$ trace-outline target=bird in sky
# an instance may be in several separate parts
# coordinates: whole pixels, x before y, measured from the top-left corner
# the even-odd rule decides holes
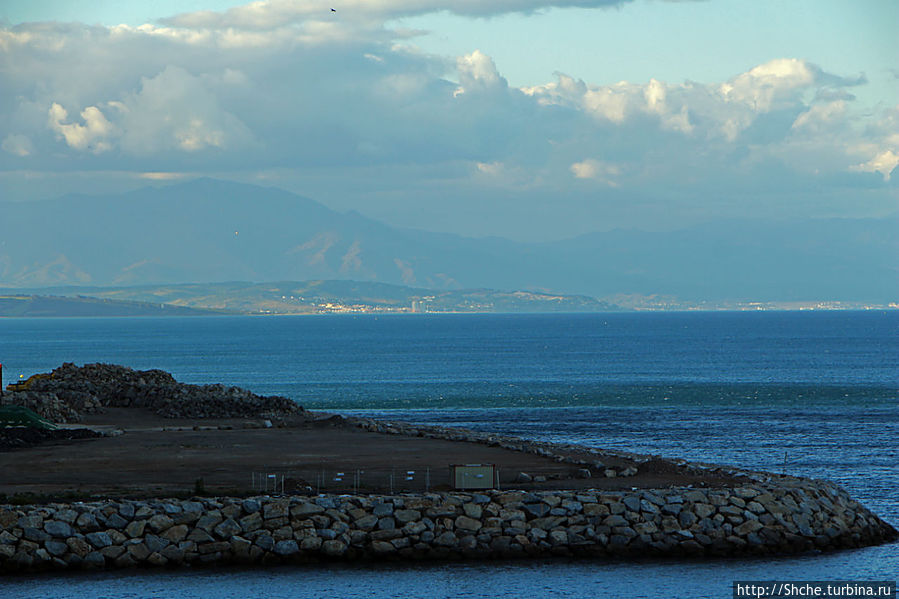
[[[330,8],[331,12],[337,12],[335,8],[331,8],[331,10]]]

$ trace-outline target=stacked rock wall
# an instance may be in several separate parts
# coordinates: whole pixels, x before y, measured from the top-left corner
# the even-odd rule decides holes
[[[47,569],[208,565],[228,563],[288,563],[327,560],[506,558],[510,557],[655,555],[662,557],[788,553],[857,547],[896,539],[897,531],[828,482],[797,480],[792,483],[723,489],[678,488],[617,493],[594,491],[499,492],[379,496],[266,497],[52,504],[45,506],[0,506],[0,571]]]

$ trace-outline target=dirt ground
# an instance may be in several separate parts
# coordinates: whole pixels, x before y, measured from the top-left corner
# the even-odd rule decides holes
[[[577,467],[538,456],[478,444],[374,433],[330,421],[316,420],[308,415],[269,429],[260,420],[167,420],[142,409],[108,408],[105,413],[92,416],[83,424],[97,430],[122,432],[114,436],[46,443],[36,446],[0,452],[0,492],[9,496],[25,493],[86,497],[97,496],[161,496],[194,494],[200,478],[207,493],[249,494],[267,489],[280,492],[282,476],[285,492],[371,492],[449,490],[449,464],[495,464],[498,469],[501,488],[554,489],[598,488],[612,490],[667,487],[672,485],[721,486],[735,483],[726,477],[690,474],[670,462],[656,460],[640,466],[636,477],[606,478],[596,471],[591,478],[577,478]],[[545,482],[514,483],[519,472],[548,478]],[[612,466],[625,466],[630,462],[615,456],[593,456]]]

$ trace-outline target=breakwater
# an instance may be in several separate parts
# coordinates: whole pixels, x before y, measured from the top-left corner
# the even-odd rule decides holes
[[[176,567],[232,563],[255,564],[296,563],[329,560],[437,560],[562,556],[653,556],[664,557],[784,554],[857,547],[895,540],[898,532],[830,482],[787,478],[774,484],[757,483],[729,489],[674,488],[628,492],[572,491],[498,491],[381,496],[352,495],[304,497],[196,498],[189,500],[112,501],[0,507],[0,570],[7,572],[82,568]]]

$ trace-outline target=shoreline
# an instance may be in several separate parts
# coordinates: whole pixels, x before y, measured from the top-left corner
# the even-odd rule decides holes
[[[802,554],[809,551],[829,551],[887,543],[899,538],[896,529],[828,481],[576,445],[531,441],[507,435],[306,411],[282,397],[261,397],[244,390],[216,385],[184,385],[162,371],[136,371],[119,366],[66,364],[51,373],[32,377],[3,396],[4,402],[32,406],[43,417],[105,432],[101,437],[0,452],[0,492],[41,491],[47,499],[59,498],[75,488],[84,501],[0,505],[0,571],[7,573],[231,564],[262,565],[327,561],[456,560],[587,556],[596,559],[666,558]],[[496,489],[460,492],[436,476],[451,464],[494,464]],[[257,468],[281,481],[282,495],[264,495],[248,486],[251,470],[255,487]],[[181,495],[196,482],[194,498],[173,500],[175,490]]]
[[[803,554],[814,551],[837,551],[897,541],[899,532],[831,482],[675,460],[680,466],[710,473],[718,471],[741,479],[742,483],[706,487],[676,486],[622,490],[585,489],[452,491],[446,492],[285,495],[108,500],[38,505],[0,505],[0,572],[8,574],[101,569],[213,567],[231,564],[252,567],[294,564],[566,558],[611,559],[696,559]],[[347,424],[386,436],[426,436],[502,447],[513,451],[548,455],[554,460],[587,467],[597,450],[444,427],[422,427],[405,423],[346,418]],[[618,456],[646,464],[652,457],[617,451]],[[329,421],[337,415],[320,414]]]

